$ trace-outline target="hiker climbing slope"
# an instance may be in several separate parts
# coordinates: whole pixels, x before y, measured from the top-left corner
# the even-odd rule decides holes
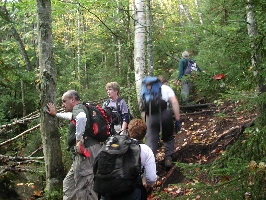
[[[147,126],[146,143],[152,150],[155,156],[157,152],[158,147],[158,143],[161,131],[161,134],[165,149],[165,166],[168,168],[172,166],[172,156],[174,152],[174,148],[175,138],[174,133],[178,132],[181,128],[180,121],[180,114],[179,103],[177,99],[173,90],[168,86],[165,78],[161,76],[162,77],[145,77],[142,81],[142,91],[141,95],[142,107],[142,111],[145,112],[145,116]],[[175,126],[174,126],[172,111],[173,111],[175,118]],[[170,102],[172,106],[172,110],[168,107]]]

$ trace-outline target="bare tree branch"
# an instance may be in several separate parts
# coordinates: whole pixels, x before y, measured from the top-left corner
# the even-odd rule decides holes
[[[40,124],[37,125],[31,128],[26,131],[25,131],[18,135],[12,138],[7,140],[7,141],[0,143],[0,146],[2,146],[15,140],[20,137],[21,137],[26,134],[36,129],[40,128]]]

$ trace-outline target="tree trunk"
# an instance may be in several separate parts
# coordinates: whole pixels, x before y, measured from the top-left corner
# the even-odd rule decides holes
[[[150,9],[150,0],[146,0],[146,24],[147,30],[147,56],[148,74],[149,76],[153,76],[154,72],[153,56],[152,53],[152,19]]]
[[[0,17],[8,23],[9,23],[11,27],[11,31],[13,36],[16,41],[21,55],[24,60],[26,67],[27,70],[29,71],[33,70],[32,69],[29,58],[25,49],[24,44],[22,41],[22,40],[14,26],[13,27],[12,22],[9,15],[8,11],[5,6],[0,6]]]
[[[251,4],[251,0],[247,0],[247,8],[246,6],[247,12],[247,24],[248,34],[251,40],[250,47],[251,45],[252,52],[253,52],[251,57],[252,65],[256,70],[257,61],[257,57],[258,57],[256,53],[256,46],[254,41],[254,37],[259,34],[258,33],[258,32],[254,16],[253,7]],[[255,75],[257,75],[257,69],[254,74]]]
[[[199,19],[201,25],[203,25],[202,13],[201,13],[199,9],[199,5],[198,0],[195,0],[195,4],[198,15]]]
[[[189,13],[184,5],[183,5],[181,0],[179,1],[180,5],[179,6],[182,14],[183,12],[189,22],[191,23],[192,21],[192,19]]]
[[[263,76],[264,75],[258,72],[262,71],[260,69],[262,62],[261,55],[256,44],[256,37],[258,34],[258,30],[255,18],[253,9],[252,2],[251,0],[247,0],[247,4],[246,8],[247,14],[247,24],[248,34],[250,38],[250,44],[252,53],[251,58],[252,65],[254,69],[254,76],[256,76],[258,90],[260,95],[266,92],[265,80]],[[263,97],[263,102],[258,105],[258,112],[260,116],[260,120],[258,120],[258,122],[261,126],[265,126],[265,124],[266,112],[265,114],[266,108],[265,100]]]
[[[78,77],[78,79],[79,87],[81,85],[80,70],[81,56],[80,39],[81,41],[80,36],[80,11],[78,8],[77,13],[77,24],[78,22],[77,27],[77,69],[78,73],[77,71],[78,75],[77,73]]]
[[[53,58],[52,43],[52,35],[51,4],[50,0],[45,1],[37,0],[38,28],[39,59],[40,71],[40,111],[41,133],[43,146],[43,150],[45,162],[46,180],[46,190],[49,192],[62,190],[62,182],[64,175],[64,169],[62,161],[62,153],[60,143],[60,136],[58,130],[58,126],[57,122],[53,117],[49,115],[44,111],[48,102],[56,103],[56,69]]]
[[[131,44],[130,41],[132,41],[132,27],[133,21],[131,16],[134,15],[133,9],[134,11],[134,5],[132,4],[128,4],[127,11],[127,22],[126,29],[127,39],[126,43],[129,44],[128,49],[127,47],[128,56],[126,57],[127,65],[127,86],[128,88],[132,88],[133,84],[131,78],[132,71],[134,71],[133,57],[134,53],[134,49],[133,45],[129,45]],[[132,108],[133,102],[133,96],[135,95],[128,95],[128,107],[131,108]],[[131,109],[131,113],[132,111],[134,109]]]
[[[145,0],[136,0],[135,3],[135,29],[134,48],[134,61],[135,75],[136,89],[137,95],[138,97],[141,91],[141,82],[143,78],[145,75],[145,29],[145,14],[144,10]],[[139,97],[138,100],[139,102]]]

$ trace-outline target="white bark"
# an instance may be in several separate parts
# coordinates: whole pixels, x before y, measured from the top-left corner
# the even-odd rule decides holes
[[[252,49],[252,52],[254,52],[251,57],[252,65],[254,68],[256,65],[256,59],[257,55],[255,53],[255,44],[252,38],[254,38],[254,36],[258,35],[257,25],[256,24],[254,16],[253,7],[250,3],[251,3],[251,0],[247,0],[247,4],[246,8],[247,12],[247,24],[248,34],[251,39],[251,42],[250,44]],[[257,71],[254,71],[254,75],[257,75]]]
[[[183,12],[189,22],[192,22],[192,19],[189,13],[184,5],[183,5],[181,0],[179,2],[180,5],[179,6],[182,14]]]
[[[152,53],[152,19],[150,9],[150,0],[146,0],[146,19],[147,41],[147,56],[148,74],[150,76],[152,76],[154,72],[153,56]]]
[[[252,0],[247,0],[246,13],[247,11],[247,24],[248,34],[250,38],[250,44],[252,52],[251,59],[252,65],[254,69],[253,74],[257,77],[258,81],[258,90],[261,94],[262,93],[266,92],[266,88],[265,81],[261,74],[259,74],[260,69],[259,71],[258,69],[262,62],[261,53],[257,51],[257,47],[255,42],[255,38],[258,34],[258,28],[256,22],[253,8],[252,4]],[[266,106],[266,105],[264,105],[262,110],[259,110],[259,112],[263,111]]]
[[[199,5],[198,0],[195,0],[196,9],[198,14],[199,20],[201,25],[203,25],[202,13],[201,13],[199,9]]]
[[[135,29],[134,48],[134,61],[135,75],[136,89],[137,95],[139,95],[141,91],[141,83],[142,79],[145,75],[145,71],[144,73],[145,67],[145,14],[144,10],[145,0],[135,0]]]

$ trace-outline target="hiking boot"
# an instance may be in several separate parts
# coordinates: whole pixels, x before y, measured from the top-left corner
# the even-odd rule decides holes
[[[172,160],[171,156],[167,156],[165,159],[165,167],[167,168],[171,168],[173,166],[172,161]]]

